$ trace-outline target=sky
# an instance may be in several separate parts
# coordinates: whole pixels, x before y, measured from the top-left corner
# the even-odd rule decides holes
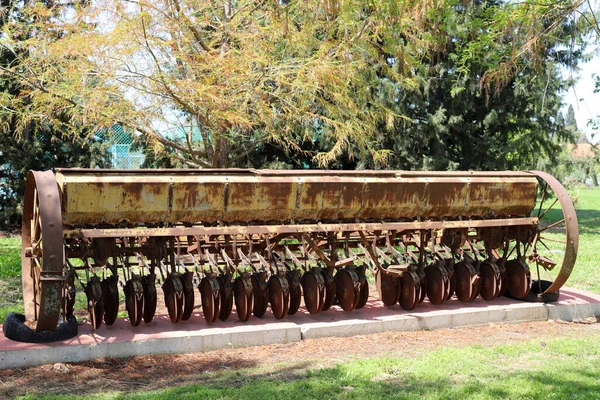
[[[589,139],[596,143],[600,143],[600,131],[595,131],[587,125],[590,118],[600,118],[600,93],[594,93],[595,83],[593,76],[595,74],[600,76],[600,55],[596,54],[589,62],[580,65],[580,71],[577,73],[568,71],[564,73],[566,77],[573,73],[573,77],[578,78],[578,83],[565,94],[564,99],[565,106],[564,111],[565,115],[569,105],[573,106],[575,113],[577,124],[580,131],[585,132]],[[594,132],[598,133],[592,138]]]

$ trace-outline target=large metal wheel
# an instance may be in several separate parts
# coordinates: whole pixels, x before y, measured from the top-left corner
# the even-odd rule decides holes
[[[36,171],[30,171],[27,178],[24,200],[22,227],[22,281],[24,301],[27,323],[34,331],[52,330],[57,327],[61,310],[61,295],[63,283],[64,249],[60,194],[54,175],[51,171],[40,172]]]
[[[539,283],[544,278],[539,275],[545,270],[552,271],[557,265],[559,269],[554,278],[552,284],[542,293],[550,293],[558,291],[568,279],[573,269],[577,255],[579,239],[579,233],[577,217],[575,209],[567,191],[556,178],[542,171],[529,171],[537,176],[542,188],[542,197],[539,205],[533,209],[532,216],[540,219],[532,243],[528,246],[527,261],[532,267],[532,273],[536,274]],[[554,200],[548,197],[549,189],[554,192]],[[560,210],[553,208],[558,202]]]

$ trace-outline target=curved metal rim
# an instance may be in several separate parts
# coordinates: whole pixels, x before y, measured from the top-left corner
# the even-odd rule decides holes
[[[30,326],[36,331],[56,329],[60,315],[61,305],[62,281],[55,278],[62,276],[64,263],[63,229],[62,224],[61,204],[58,186],[52,171],[29,171],[26,184],[22,222],[22,280],[25,314]],[[35,297],[34,283],[31,277],[33,258],[26,257],[26,249],[31,246],[31,221],[33,217],[33,208],[35,204],[34,193],[37,188],[37,202],[40,212],[42,239],[43,240],[41,273],[55,279],[40,280],[40,294],[37,306],[34,301]]]
[[[545,181],[556,194],[558,198],[565,221],[566,237],[567,242],[563,259],[559,272],[552,284],[544,293],[549,293],[558,291],[567,281],[573,269],[577,256],[579,240],[579,233],[577,216],[575,209],[566,189],[556,178],[546,172],[533,170],[528,172],[535,175]]]

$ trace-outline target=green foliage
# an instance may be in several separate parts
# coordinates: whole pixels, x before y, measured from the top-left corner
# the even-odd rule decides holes
[[[106,154],[107,143],[99,135],[86,135],[86,128],[80,125],[78,135],[68,135],[63,132],[66,120],[63,114],[59,113],[53,117],[56,124],[50,124],[42,118],[22,120],[19,115],[23,111],[19,107],[30,101],[28,85],[17,76],[10,74],[0,74],[0,230],[13,229],[20,224],[21,206],[27,172],[31,170],[44,170],[60,167],[91,167],[107,165],[108,160]],[[32,38],[33,32],[25,29],[15,34],[14,46],[5,46],[0,41],[0,70],[8,68],[23,69],[23,55],[29,51],[23,44]],[[23,26],[28,22],[28,17],[18,1],[6,1],[1,10],[0,26]],[[51,9],[53,2],[38,3],[38,6]],[[46,21],[51,17],[47,14]]]
[[[0,241],[0,279],[15,277],[20,277],[21,271],[21,242],[19,238],[2,238]]]
[[[55,18],[51,29],[43,21],[61,14],[60,7],[31,7],[28,1],[23,8],[30,22],[7,24],[4,45],[12,49],[25,49],[14,39],[23,31],[29,35],[25,51],[19,52],[16,65],[27,65],[27,70],[11,65],[0,72],[27,87],[27,97],[6,95],[2,101],[18,112],[17,130],[32,122],[42,122],[74,137],[117,123],[139,132],[153,154],[148,165],[221,167],[283,162],[292,167],[517,168],[531,165],[535,153],[554,154],[556,144],[548,138],[564,135],[553,119],[556,118],[557,68],[551,61],[575,65],[580,55],[581,2],[356,1],[314,0],[304,2],[201,2],[180,0],[140,1],[125,6],[118,0],[102,5],[86,2],[70,11],[69,18]]]

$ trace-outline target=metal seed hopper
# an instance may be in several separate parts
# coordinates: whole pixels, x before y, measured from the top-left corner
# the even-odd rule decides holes
[[[92,325],[97,329],[116,320],[122,291],[131,325],[152,321],[159,300],[164,302],[172,323],[189,319],[198,303],[208,323],[228,319],[235,303],[237,318],[243,321],[263,316],[269,306],[277,319],[297,313],[302,303],[309,313],[321,313],[335,305],[347,311],[363,307],[369,297],[368,277],[373,274],[382,304],[411,310],[427,299],[437,305],[454,297],[465,303],[479,296],[490,301],[506,293],[519,299],[529,294],[531,287],[549,279],[545,292],[556,292],[567,280],[575,262],[578,244],[578,229],[575,211],[566,191],[554,177],[542,172],[288,171],[256,170],[121,170],[59,169],[55,173],[30,171],[27,182],[23,214],[22,274],[26,317],[35,330],[55,329],[60,317],[73,316],[76,293],[85,292]]]

